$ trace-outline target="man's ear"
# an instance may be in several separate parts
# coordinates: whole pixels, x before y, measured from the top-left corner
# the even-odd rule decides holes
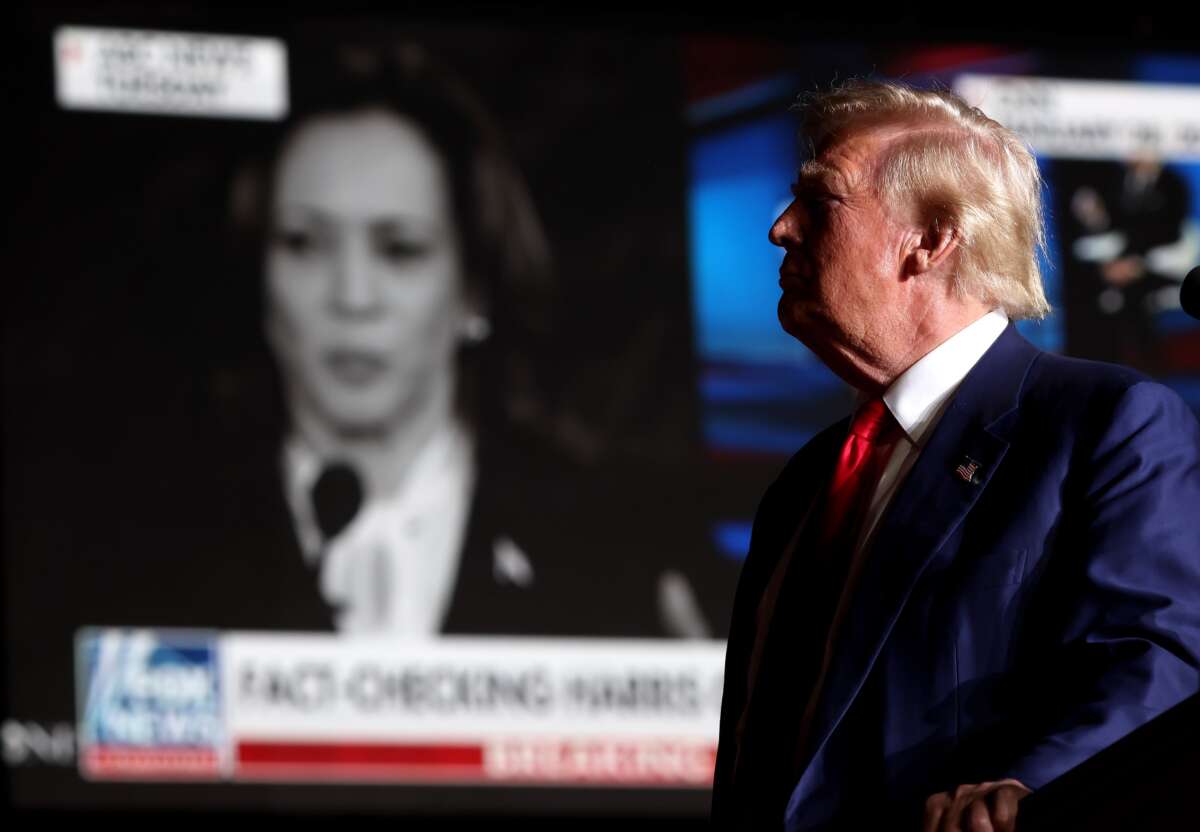
[[[914,277],[937,270],[949,264],[956,255],[960,238],[958,229],[946,221],[934,219],[924,228],[914,228],[910,233],[907,243],[908,251],[905,260],[905,272],[907,277]]]

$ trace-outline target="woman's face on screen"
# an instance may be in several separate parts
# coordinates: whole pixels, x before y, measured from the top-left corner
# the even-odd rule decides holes
[[[268,338],[283,372],[290,404],[340,434],[377,433],[406,422],[434,400],[444,400],[455,379],[455,348],[465,306],[461,249],[454,225],[448,174],[441,156],[414,123],[385,111],[365,110],[357,113],[315,118],[301,125],[289,138],[276,165],[265,264]]]

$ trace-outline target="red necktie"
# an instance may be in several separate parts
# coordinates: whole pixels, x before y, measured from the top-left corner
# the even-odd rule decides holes
[[[863,404],[855,415],[844,444],[827,493],[819,540],[820,549],[836,557],[852,557],[854,547],[873,496],[889,457],[887,452],[899,426],[881,398],[875,398]]]

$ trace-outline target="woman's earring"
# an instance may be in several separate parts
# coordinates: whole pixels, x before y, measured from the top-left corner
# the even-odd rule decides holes
[[[460,327],[460,334],[463,340],[470,344],[479,344],[486,340],[491,334],[492,330],[490,320],[485,316],[479,313],[470,313],[464,319]]]

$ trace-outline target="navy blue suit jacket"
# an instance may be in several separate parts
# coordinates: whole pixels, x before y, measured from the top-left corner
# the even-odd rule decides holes
[[[1200,688],[1200,424],[1177,394],[1129,369],[1045,353],[1032,346],[1010,324],[963,381],[881,522],[842,629],[811,731],[812,740],[783,816],[753,828],[817,829],[858,827],[875,820],[918,824],[926,797],[960,784],[1014,777],[1035,790]],[[734,765],[758,601],[797,524],[829,476],[849,422],[842,421],[817,436],[793,457],[761,502],[735,600],[727,656],[713,807],[715,824],[732,829],[746,826]],[[968,458],[979,464],[972,482],[955,471]]]

